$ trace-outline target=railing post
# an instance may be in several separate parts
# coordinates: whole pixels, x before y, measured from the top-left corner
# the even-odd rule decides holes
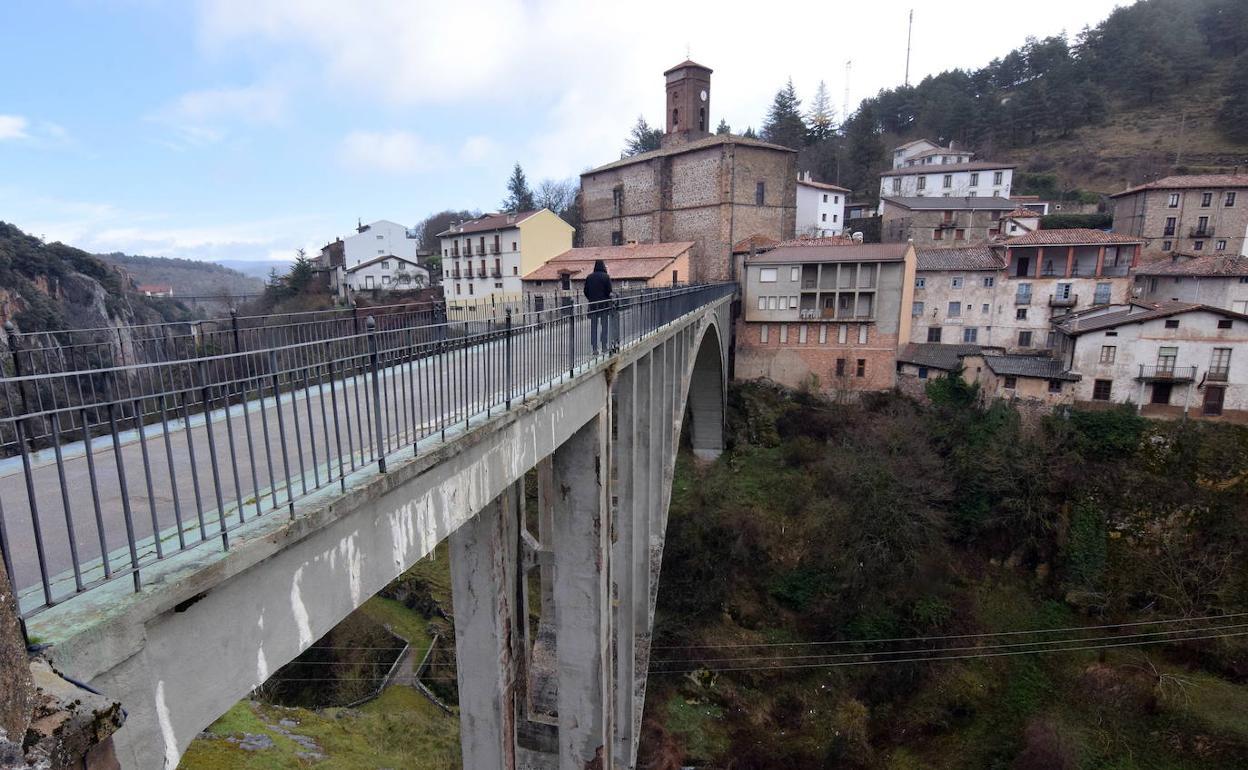
[[[565,305],[565,313],[569,322],[569,378],[573,378],[575,367],[575,326],[576,306],[574,301],[569,297],[563,298]]]
[[[233,342],[234,344],[234,353],[242,353],[240,342],[240,333],[238,323],[238,313],[236,308],[231,308],[230,310]]]
[[[512,310],[509,306],[505,312],[505,335],[504,339],[505,343],[505,407],[508,411],[511,407],[513,363],[512,365],[512,344],[513,314]]]
[[[382,474],[386,472],[386,468],[384,452],[384,439],[382,431],[381,408],[380,402],[381,396],[379,377],[379,357],[376,338],[376,320],[374,316],[369,315],[366,322],[372,380],[374,423],[375,439],[379,470]]]
[[[360,328],[358,310],[358,306],[352,301],[351,309],[352,313],[353,327],[354,332],[356,335],[360,334]]]

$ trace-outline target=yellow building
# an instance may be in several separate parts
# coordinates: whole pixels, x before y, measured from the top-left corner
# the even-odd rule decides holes
[[[459,223],[438,234],[441,241],[444,293],[449,306],[468,307],[491,303],[496,304],[518,299],[522,293],[522,278],[542,266],[550,259],[571,249],[574,228],[548,209],[536,211],[488,214]]]

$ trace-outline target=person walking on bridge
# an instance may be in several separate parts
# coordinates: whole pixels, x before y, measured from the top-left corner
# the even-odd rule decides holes
[[[610,301],[612,296],[612,285],[604,260],[595,260],[593,271],[585,279],[583,292],[589,303],[589,315],[591,326],[591,342],[594,354],[598,354],[600,349],[604,352],[608,351]]]

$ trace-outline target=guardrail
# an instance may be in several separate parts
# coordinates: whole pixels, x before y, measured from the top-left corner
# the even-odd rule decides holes
[[[0,549],[27,616],[119,577],[130,576],[138,591],[144,567],[214,540],[229,550],[231,534],[252,519],[285,509],[293,519],[298,500],[337,484],[345,493],[348,476],[373,465],[385,473],[387,459],[406,447],[419,452],[428,440],[445,440],[447,432],[508,409],[609,355],[609,348],[631,344],[693,310],[733,294],[735,283],[632,292],[597,308],[565,298],[541,311],[505,314],[471,328],[455,323],[386,326],[367,316],[362,334],[172,361],[0,378],[0,435],[16,455],[0,461]]]

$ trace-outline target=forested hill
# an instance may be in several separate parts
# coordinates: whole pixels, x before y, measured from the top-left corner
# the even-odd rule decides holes
[[[1248,165],[1248,3],[1243,0],[1143,0],[1116,10],[1101,23],[1070,35],[1036,39],[979,69],[946,71],[911,86],[887,89],[863,101],[837,133],[817,130],[828,101],[817,94],[804,113],[790,86],[778,93],[764,124],[762,138],[802,148],[801,165],[822,179],[839,182],[866,196],[873,196],[891,146],[918,137],[962,143],[987,158],[1018,161],[1022,173],[1052,172],[1064,190],[1082,186],[1103,193],[1168,173]]]
[[[139,284],[156,284],[173,286],[175,296],[234,296],[259,293],[264,289],[264,282],[257,278],[218,264],[186,259],[142,256],[111,253],[98,255],[100,259],[121,267]]]
[[[45,243],[9,224],[0,221],[0,315],[14,322],[19,331],[51,331],[73,328],[93,328],[122,323],[131,324],[180,319],[190,316],[187,309],[175,301],[150,298],[137,293],[131,280],[117,268],[84,251],[59,243]]]

